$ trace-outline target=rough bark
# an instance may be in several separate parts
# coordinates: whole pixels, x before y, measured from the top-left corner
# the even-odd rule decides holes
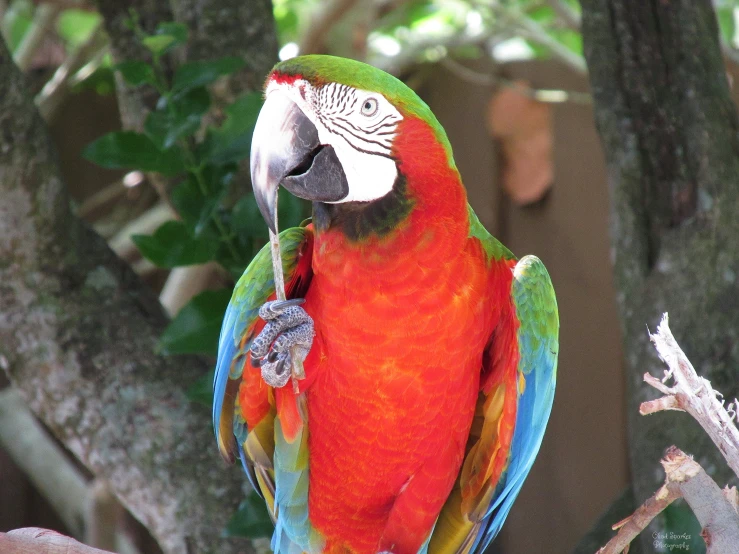
[[[638,415],[639,404],[655,396],[642,385],[643,372],[661,373],[661,363],[651,350],[645,326],[655,327],[661,314],[668,310],[675,320],[675,335],[690,358],[701,361],[696,370],[730,398],[739,394],[739,382],[735,377],[739,361],[739,240],[739,142],[737,114],[730,95],[719,44],[717,24],[710,0],[582,0],[584,45],[595,102],[596,121],[606,152],[612,203],[612,242],[616,284],[626,356],[629,398],[630,452],[635,498],[640,502],[658,486],[659,475],[654,470],[664,448],[671,443],[691,450],[704,467],[712,469],[717,482],[726,482],[732,475],[713,443],[691,418],[661,414],[645,418]]]
[[[277,60],[278,47],[271,0],[171,0],[170,5],[176,20],[188,25],[191,31],[191,39],[186,51],[186,57],[191,60],[208,59],[223,56],[241,56],[247,63],[244,68],[230,80],[230,91],[235,92],[243,92],[249,90],[261,90],[265,77]]]
[[[225,470],[214,447],[208,410],[189,401],[183,390],[205,372],[208,364],[196,357],[165,358],[155,354],[155,342],[168,321],[155,296],[91,229],[72,215],[48,134],[8,50],[0,40],[0,365],[44,422],[93,473],[107,480],[122,503],[149,528],[166,553],[233,552],[246,550],[246,544],[221,540],[219,534],[241,497],[241,472]]]

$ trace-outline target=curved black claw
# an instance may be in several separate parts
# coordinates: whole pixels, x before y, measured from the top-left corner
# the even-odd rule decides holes
[[[282,314],[287,308],[298,306],[304,303],[306,299],[299,298],[293,299],[279,301],[279,300],[267,302],[260,307],[259,314],[260,317],[265,320],[270,320],[275,318]]]
[[[292,299],[285,301],[273,301],[265,303],[260,309],[259,314],[267,323],[258,336],[253,339],[250,349],[251,363],[253,367],[260,367],[262,376],[266,383],[273,387],[282,387],[289,381],[293,360],[293,355],[303,361],[310,350],[314,334],[313,320],[301,306],[305,299]]]

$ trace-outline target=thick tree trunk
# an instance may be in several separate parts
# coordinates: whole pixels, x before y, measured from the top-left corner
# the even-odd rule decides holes
[[[166,553],[235,552],[249,551],[248,541],[224,541],[219,535],[241,498],[242,475],[238,469],[226,470],[215,449],[208,410],[189,401],[183,391],[207,370],[207,363],[195,357],[162,358],[154,352],[156,342],[168,321],[155,296],[92,230],[72,215],[50,141],[20,72],[16,69],[4,44],[0,40],[0,365],[26,398],[30,406],[75,455],[98,476],[105,477],[123,504],[148,527]],[[114,47],[120,54],[133,38],[126,34],[119,15],[104,11]],[[271,13],[261,10],[263,40],[270,48],[260,49],[255,41],[249,45],[266,58],[275,42]],[[170,12],[142,0],[136,2],[143,20],[169,19]],[[239,20],[227,31],[239,37]],[[261,82],[262,75],[252,75],[251,82]],[[157,11],[144,13],[151,5]],[[120,2],[126,9],[133,3]]]
[[[627,364],[630,430],[630,451],[635,499],[640,503],[660,485],[661,477],[657,465],[665,447],[674,444],[694,455],[704,467],[712,469],[718,484],[728,480],[731,473],[709,438],[691,418],[660,413],[647,417],[638,416],[639,404],[655,395],[642,381],[643,373],[662,374],[663,367],[652,351],[645,326],[655,328],[663,312],[669,312],[676,336],[700,373],[731,398],[739,394],[736,372],[739,365],[739,192],[739,122],[730,95],[717,35],[717,24],[710,0],[582,0],[584,45],[595,101],[596,121],[606,152],[612,201],[612,241],[616,280]]]
[[[186,52],[186,57],[191,60],[206,59],[222,56],[240,56],[246,61],[245,68],[234,76],[230,82],[231,92],[243,92],[249,90],[261,90],[265,77],[277,60],[278,47],[271,0],[169,0],[175,19],[188,25],[193,35]]]

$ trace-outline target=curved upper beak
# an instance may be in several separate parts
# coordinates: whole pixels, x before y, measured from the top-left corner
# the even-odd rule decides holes
[[[308,200],[332,202],[343,199],[348,193],[348,185],[343,170],[336,154],[330,145],[321,145],[316,127],[284,90],[276,89],[268,95],[257,119],[251,145],[251,178],[257,204],[270,229],[275,233],[277,226],[277,192],[280,184],[297,196]]]

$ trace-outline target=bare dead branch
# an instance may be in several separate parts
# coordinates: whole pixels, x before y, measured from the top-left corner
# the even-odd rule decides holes
[[[662,461],[666,476],[665,484],[630,517],[613,527],[620,530],[597,554],[616,554],[628,550],[629,545],[657,514],[678,497],[683,497],[703,528],[701,535],[707,544],[707,554],[739,554],[739,515],[737,511],[739,499],[735,488],[721,490],[697,462],[672,445]],[[643,415],[665,410],[686,410],[698,421],[720,450],[734,471],[739,464],[739,433],[733,423],[738,407],[730,404],[728,412],[717,398],[722,395],[713,389],[708,381],[698,376],[669,329],[668,315],[664,314],[656,333],[649,335],[660,357],[669,367],[661,381],[647,373],[643,380],[666,396],[642,403],[639,411]],[[674,380],[674,386],[665,385],[669,380]]]
[[[672,334],[668,322],[668,315],[664,314],[655,334],[650,334],[650,338],[654,344],[660,357],[668,366],[663,382],[674,378],[674,385],[668,388],[651,375],[644,375],[644,381],[674,400],[664,400],[662,404],[669,407],[663,409],[680,409],[686,411],[700,424],[716,445],[735,474],[739,477],[739,431],[734,423],[736,413],[732,416],[724,406],[723,400],[719,400],[721,394],[714,390],[707,379],[699,377]],[[652,413],[656,412],[654,401],[640,407],[640,413]],[[729,410],[736,411],[730,402]]]
[[[735,486],[730,487],[726,486],[722,491],[724,495],[735,511],[739,512],[739,493]]]
[[[667,410],[684,411],[678,405],[676,398],[673,396],[665,396],[658,399],[642,403],[640,407],[640,414],[645,415],[661,411]]]
[[[677,498],[683,497],[693,511],[704,530],[703,535],[711,537],[707,542],[707,554],[736,554],[739,550],[739,516],[726,495],[694,460],[676,447],[672,446],[668,450],[662,462],[666,475],[666,482],[661,488],[627,519],[613,526],[620,530],[597,554],[617,554],[628,549],[629,544],[644,530],[655,517]]]
[[[666,484],[662,487],[628,518],[614,525],[614,529],[619,529],[618,534],[596,553],[598,554],[617,554],[627,549],[630,544],[649,524],[654,518],[675,500],[680,497],[679,489],[673,484]]]

